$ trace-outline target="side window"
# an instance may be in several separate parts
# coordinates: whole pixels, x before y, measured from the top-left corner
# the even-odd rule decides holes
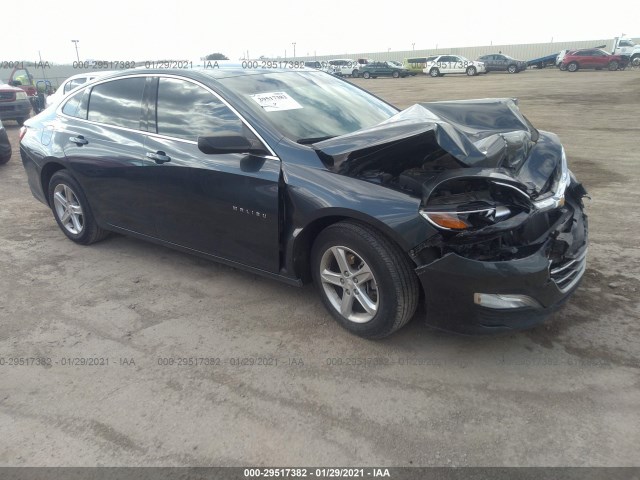
[[[214,133],[218,134],[243,135],[243,125],[240,119],[223,103],[211,93],[200,86],[184,80],[165,78],[160,78],[158,90],[157,109],[157,133],[163,135],[196,141],[198,136]]]
[[[85,83],[86,83],[87,79],[85,78],[79,78],[71,81],[66,84],[64,89],[64,93],[66,93],[72,90]]]
[[[62,112],[67,115],[78,118],[87,119],[87,109],[89,96],[89,92],[88,88],[83,90],[78,92],[69,98],[63,107]]]
[[[88,116],[89,120],[110,125],[135,129],[139,129],[142,110],[142,99],[145,82],[145,78],[141,77],[114,80],[94,86],[90,94]]]

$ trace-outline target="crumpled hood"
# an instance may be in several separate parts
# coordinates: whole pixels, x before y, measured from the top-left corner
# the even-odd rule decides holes
[[[463,166],[485,168],[503,168],[515,176],[523,169],[524,181],[534,190],[540,191],[560,159],[559,152],[561,148],[559,141],[553,152],[549,152],[548,142],[546,148],[540,148],[543,157],[527,168],[522,169],[540,139],[540,134],[521,113],[515,99],[480,99],[416,104],[402,111],[378,125],[313,144],[321,158],[332,171],[347,175],[356,175],[361,171],[375,168],[383,163],[387,166],[402,156],[406,149],[412,146],[424,149],[425,157],[435,149],[442,149],[457,159]]]

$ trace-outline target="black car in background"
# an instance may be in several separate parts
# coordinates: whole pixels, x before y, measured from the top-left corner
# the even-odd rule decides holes
[[[7,163],[10,159],[12,154],[12,148],[8,138],[7,133],[0,119],[0,165]]]
[[[366,79],[371,78],[383,77],[384,76],[396,78],[404,78],[412,74],[407,68],[405,68],[386,61],[384,62],[372,62],[360,67],[360,76]]]
[[[412,319],[419,301],[425,302],[428,322],[453,331],[492,332],[529,327],[541,321],[575,290],[586,266],[587,226],[581,199],[586,192],[569,171],[562,144],[554,134],[538,131],[527,121],[511,98],[419,104],[401,111],[341,78],[310,70],[250,70],[228,66],[222,69],[125,71],[93,81],[26,123],[19,149],[33,195],[50,207],[62,232],[74,242],[87,245],[105,238],[111,230],[212,259],[297,286],[312,279],[324,304],[338,322],[353,333],[370,338],[385,337]]]
[[[321,70],[325,67],[324,66],[321,61],[305,61],[304,63],[305,67],[314,69]]]
[[[527,69],[527,62],[522,60],[517,60],[507,55],[499,53],[500,54],[492,54],[479,57],[478,60],[485,64],[487,72],[494,71],[506,71],[510,73],[518,73]]]

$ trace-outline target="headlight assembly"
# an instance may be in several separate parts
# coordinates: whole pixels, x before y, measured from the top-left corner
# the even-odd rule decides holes
[[[526,194],[520,190],[510,185],[485,179],[455,179],[442,184],[432,193],[425,207],[421,208],[420,213],[426,220],[439,229],[453,231],[476,230],[497,224],[518,214],[530,211],[530,203]]]

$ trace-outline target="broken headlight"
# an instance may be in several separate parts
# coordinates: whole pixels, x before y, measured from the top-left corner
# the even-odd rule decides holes
[[[455,231],[476,230],[491,226],[511,218],[521,213],[530,211],[530,200],[526,193],[516,187],[506,183],[485,179],[477,179],[464,178],[450,180],[439,185],[431,194],[426,205],[420,210],[420,214],[432,224],[440,229]]]

